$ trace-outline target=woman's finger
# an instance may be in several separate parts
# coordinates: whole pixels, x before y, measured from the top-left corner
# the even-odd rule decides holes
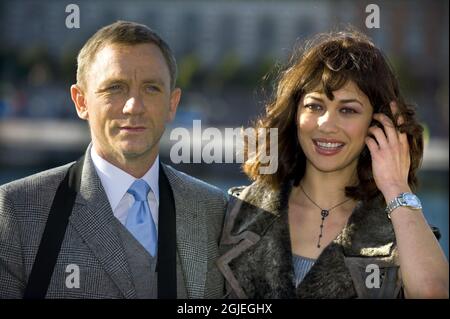
[[[370,126],[368,130],[369,133],[372,134],[375,140],[381,148],[382,147],[386,147],[388,143],[387,137],[386,136],[383,130],[377,126]]]
[[[403,133],[398,130],[398,135],[399,141],[401,145],[407,146],[408,151],[409,150],[409,146],[408,142],[407,135],[406,133]],[[390,103],[390,107],[393,115],[395,116],[399,111],[399,109],[397,104],[395,101],[391,101]],[[399,115],[397,121],[397,127],[403,125],[405,122],[404,117],[401,115]]]
[[[391,111],[394,117],[394,119],[399,112],[399,109],[397,103],[395,101],[391,101],[390,104]],[[399,115],[397,119],[397,127],[403,124],[404,124],[404,120],[402,115]]]
[[[394,144],[398,144],[399,137],[398,134],[399,133],[394,125],[392,121],[389,117],[382,113],[377,113],[373,115],[373,118],[382,124],[384,128],[385,135],[387,136],[388,142]]]
[[[379,150],[379,147],[377,143],[374,138],[367,136],[365,139],[366,144],[369,150],[372,155],[378,150]]]

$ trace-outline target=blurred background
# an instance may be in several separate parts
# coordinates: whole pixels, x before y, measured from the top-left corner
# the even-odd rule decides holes
[[[423,164],[420,174],[421,183],[419,193],[428,222],[440,228],[442,235],[440,242],[448,258],[449,97],[449,4],[447,0],[369,1],[322,0],[318,1],[227,1],[221,0],[199,1],[104,1],[8,0],[0,3],[0,184],[75,160],[82,155],[90,139],[88,125],[78,119],[69,94],[69,86],[75,82],[77,53],[87,39],[99,28],[120,19],[144,23],[159,33],[175,51],[179,68],[178,85],[184,90],[176,120],[166,131],[162,141],[162,160],[177,168],[226,190],[231,186],[250,184],[238,164],[172,164],[169,157],[170,147],[177,142],[169,139],[171,128],[182,127],[192,130],[193,120],[201,120],[202,130],[208,127],[229,128],[247,127],[262,112],[273,87],[270,79],[263,81],[264,77],[286,62],[292,49],[317,33],[341,29],[350,24],[369,35],[386,54],[398,75],[403,92],[409,102],[417,105],[417,111],[426,133],[426,146]],[[366,28],[366,7],[373,2],[380,8],[380,28]],[[70,3],[78,5],[80,12],[80,28],[66,28],[67,7]],[[209,143],[209,139],[194,142]]]

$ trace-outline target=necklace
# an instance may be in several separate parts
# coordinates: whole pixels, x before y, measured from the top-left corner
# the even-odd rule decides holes
[[[349,198],[334,206],[329,209],[325,209],[321,208],[318,204],[313,201],[304,190],[301,184],[299,183],[300,188],[306,197],[317,207],[321,210],[322,221],[321,221],[319,238],[318,239],[317,248],[319,248],[321,247],[320,242],[323,235],[323,226],[325,218],[328,216],[330,211],[339,206],[345,203],[350,200],[352,199],[350,198]]]

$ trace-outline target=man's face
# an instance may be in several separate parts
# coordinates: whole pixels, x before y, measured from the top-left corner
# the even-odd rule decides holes
[[[171,90],[169,69],[160,49],[155,44],[122,45],[112,44],[103,48],[98,52],[89,68],[85,78],[86,86],[80,96],[73,98],[82,100],[76,101],[78,116],[89,121],[94,148],[98,154],[106,160],[114,164],[125,164],[130,161],[139,161],[148,162],[149,157],[153,161],[159,150],[159,141],[165,129],[165,124],[174,118],[181,93],[179,89]]]

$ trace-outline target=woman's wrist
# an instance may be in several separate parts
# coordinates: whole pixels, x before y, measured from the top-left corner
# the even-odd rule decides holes
[[[394,184],[387,187],[381,191],[385,199],[386,203],[388,203],[402,193],[412,193],[412,191],[408,184]]]

